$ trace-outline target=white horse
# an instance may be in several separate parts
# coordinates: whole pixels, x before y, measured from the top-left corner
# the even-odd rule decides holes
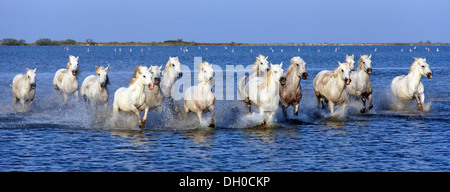
[[[13,100],[14,104],[16,104],[20,101],[23,108],[27,102],[28,103],[30,108],[32,106],[35,94],[36,82],[36,69],[32,70],[31,70],[27,68],[27,71],[25,75],[21,74],[16,75],[13,80],[12,85]]]
[[[295,116],[298,115],[299,103],[302,97],[302,92],[301,88],[300,83],[301,78],[307,79],[308,74],[306,70],[306,62],[303,61],[303,59],[297,56],[298,57],[292,57],[290,61],[290,65],[287,72],[285,85],[280,87],[279,93],[280,97],[280,102],[283,112],[284,116],[287,117],[286,109],[290,106],[293,106]]]
[[[192,86],[188,88],[185,92],[184,97],[184,110],[186,114],[190,111],[197,113],[198,118],[202,123],[202,113],[209,111],[211,114],[211,120],[210,127],[215,127],[214,114],[214,109],[215,97],[211,89],[212,85],[214,81],[214,72],[211,64],[207,62],[202,62],[200,65],[200,71],[198,75],[198,80],[199,84],[196,86]]]
[[[162,74],[162,80],[161,78],[160,88],[164,96],[170,99],[173,99],[171,93],[172,87],[174,83],[176,78],[180,79],[181,78],[183,74],[181,71],[181,64],[179,61],[178,57],[169,57],[169,59]]]
[[[346,98],[348,93],[346,89],[345,90],[345,85],[349,85],[351,83],[350,72],[350,68],[349,63],[342,63],[338,62],[339,66],[333,71],[325,70],[319,72],[314,79],[313,84],[314,91],[317,98],[318,106],[322,103],[322,108],[325,108],[323,101],[328,102],[330,110],[332,116],[334,116],[334,105],[341,105],[341,115],[343,116],[345,111],[346,103]]]
[[[241,78],[237,83],[237,87],[240,97],[240,98],[244,98],[245,93],[243,92],[245,88],[250,80],[256,77],[262,77],[266,74],[269,69],[269,63],[267,60],[268,56],[264,57],[263,55],[259,54],[254,62],[252,66],[252,69],[253,73],[249,75],[247,75]],[[249,100],[244,100],[249,110],[249,113],[251,113],[251,104]]]
[[[432,73],[427,63],[425,58],[414,58],[414,62],[413,62],[407,75],[398,76],[393,79],[391,83],[391,90],[394,95],[398,98],[405,100],[411,100],[416,98],[417,102],[417,109],[422,110],[422,105],[424,102],[425,97],[424,92],[424,87],[421,81],[421,75],[425,76],[430,79],[432,77]]]
[[[373,108],[372,101],[372,94],[373,88],[370,80],[370,76],[372,72],[371,57],[371,55],[362,55],[359,60],[359,64],[358,68],[356,72],[352,71],[350,75],[350,77],[352,81],[347,87],[348,93],[353,96],[359,98],[363,103],[363,107],[360,111],[361,113],[365,113],[366,111],[366,105],[365,107],[366,98],[369,102],[369,106],[368,110],[372,109]]]
[[[144,128],[145,122],[147,118],[147,115],[149,107],[145,105],[145,93],[144,89],[147,85],[151,91],[154,86],[152,79],[152,76],[149,71],[147,67],[142,66],[138,66],[135,70],[133,78],[136,78],[135,82],[128,87],[122,87],[116,90],[114,95],[113,108],[113,119],[115,123],[117,123],[118,117],[119,112],[121,111],[129,113],[133,112],[137,115],[140,128]],[[145,110],[144,116],[143,116],[142,121],[140,117],[140,112]]]
[[[161,76],[161,70],[162,66],[159,67],[150,65],[149,71],[152,76],[152,80],[154,84],[154,85],[153,89],[149,89],[148,85],[144,88],[145,94],[145,100],[146,106],[148,106],[150,111],[157,108],[158,112],[162,112],[162,110],[161,105],[164,99],[163,95],[161,92],[160,86]],[[137,79],[137,77],[133,77],[130,81],[130,85],[134,83]]]
[[[244,90],[246,100],[249,100],[259,108],[259,114],[263,115],[263,120],[261,124],[264,125],[268,122],[271,122],[274,115],[279,105],[279,92],[280,82],[285,82],[285,78],[283,75],[282,62],[278,65],[274,65],[270,64],[270,69],[264,77],[252,78],[248,83]],[[268,115],[264,117],[265,113]]]
[[[96,71],[96,75],[91,75],[85,78],[80,88],[80,96],[85,99],[83,101],[88,102],[92,103],[93,102],[97,104],[103,104],[107,107],[108,97],[108,92],[107,85],[110,84],[107,72],[109,68],[109,64],[106,68],[102,67],[99,67],[95,66]]]
[[[346,55],[345,59],[345,63],[348,63],[351,70],[352,71],[354,71],[355,67],[354,54],[350,55],[352,56]]]
[[[67,68],[65,69],[59,69],[55,74],[53,81],[53,86],[57,91],[65,93],[64,94],[64,102],[67,103],[67,101],[69,94],[74,94],[76,98],[77,101],[78,99],[78,83],[77,79],[78,69],[78,62],[79,56],[77,57],[70,55],[69,57],[69,61],[67,64]]]

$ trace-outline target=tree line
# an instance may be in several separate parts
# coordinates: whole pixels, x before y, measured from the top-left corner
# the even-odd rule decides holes
[[[60,40],[52,40],[49,38],[42,38],[37,40],[33,43],[27,44],[25,40],[21,39],[19,40],[11,38],[7,38],[0,40],[0,45],[13,46],[29,45],[48,46],[54,46],[81,45],[86,45],[86,44],[90,45],[94,45],[98,44],[91,39],[87,39],[85,43],[76,42],[76,41],[72,39]]]

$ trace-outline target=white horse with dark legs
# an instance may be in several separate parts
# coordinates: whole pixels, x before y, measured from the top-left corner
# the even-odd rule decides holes
[[[411,100],[416,98],[417,104],[417,109],[421,110],[423,109],[422,104],[423,106],[425,98],[424,91],[424,87],[421,81],[421,75],[425,76],[430,79],[433,76],[428,64],[426,62],[426,58],[414,58],[414,62],[413,62],[407,75],[398,76],[393,79],[391,83],[391,90],[395,97],[404,100]]]
[[[245,99],[250,101],[259,108],[259,114],[263,115],[263,120],[260,124],[264,125],[268,122],[271,122],[274,115],[279,105],[279,91],[280,83],[285,82],[285,78],[283,75],[282,63],[278,65],[274,65],[270,64],[270,69],[264,77],[252,78],[248,83],[244,90],[244,94]]]
[[[285,85],[280,87],[279,93],[280,97],[280,102],[283,112],[284,116],[287,117],[287,113],[286,110],[289,106],[293,106],[294,114],[298,116],[299,104],[302,97],[302,92],[301,88],[300,83],[301,78],[307,79],[308,74],[306,70],[306,62],[303,61],[303,59],[297,56],[290,59],[290,65],[287,72],[286,77]]]
[[[359,60],[359,64],[358,68],[356,72],[354,71],[351,72],[350,77],[352,81],[347,87],[348,93],[353,96],[359,98],[363,103],[363,107],[360,111],[361,113],[365,113],[366,111],[366,101],[367,99],[369,103],[369,107],[368,110],[372,109],[373,108],[372,101],[372,94],[373,88],[370,80],[370,76],[372,72],[371,57],[371,55],[362,55]]]
[[[178,57],[169,57],[169,59],[165,66],[165,68],[163,72],[162,71],[162,76],[160,84],[160,88],[162,92],[164,97],[169,98],[169,100],[173,100],[171,93],[172,87],[174,83],[176,78],[180,79],[181,78],[183,74],[181,71],[181,64],[179,61]]]
[[[334,116],[334,106],[341,105],[341,114],[343,117],[345,112],[347,93],[348,95],[347,89],[345,89],[345,85],[349,85],[351,83],[350,72],[350,68],[349,63],[342,63],[338,62],[339,66],[333,71],[324,70],[319,72],[314,79],[313,84],[314,91],[317,98],[317,101],[319,108],[322,103],[322,108],[325,108],[323,101],[328,102],[330,111],[332,116]]]
[[[109,68],[109,64],[106,68],[102,67],[99,67],[95,66],[96,71],[96,75],[91,75],[85,78],[80,88],[80,96],[84,99],[85,103],[87,102],[91,103],[100,104],[104,105],[105,107],[107,106],[108,98],[109,97],[108,92],[107,85],[110,84],[107,72]]]
[[[118,116],[120,111],[130,113],[134,112],[137,115],[140,128],[144,128],[145,123],[147,118],[147,115],[149,107],[145,105],[145,93],[144,89],[148,86],[151,91],[154,87],[154,85],[152,80],[152,76],[149,71],[147,67],[142,66],[138,66],[135,70],[133,78],[136,78],[135,82],[128,87],[122,87],[116,90],[114,95],[113,110],[113,120],[117,126]],[[140,112],[145,110],[144,116],[141,121]]]
[[[35,94],[36,82],[36,69],[32,70],[31,70],[27,68],[27,71],[25,75],[23,74],[19,74],[15,76],[12,83],[13,103],[16,104],[20,101],[22,108],[26,107],[26,103],[28,103],[30,108],[32,106]]]
[[[345,63],[348,63],[351,70],[352,71],[356,70],[355,69],[355,67],[354,54],[350,55],[352,56],[346,55],[345,59]]]
[[[190,87],[185,91],[184,98],[184,110],[186,114],[190,111],[195,112],[198,117],[200,122],[202,122],[202,113],[209,111],[211,114],[211,120],[210,127],[215,127],[214,114],[214,108],[215,98],[212,92],[211,88],[214,81],[214,72],[211,64],[207,62],[202,62],[200,65],[200,71],[198,74],[198,79],[199,85]]]
[[[244,90],[250,80],[257,77],[262,77],[266,74],[269,69],[269,63],[267,60],[268,57],[264,57],[263,55],[259,54],[254,62],[252,66],[252,69],[253,73],[249,75],[243,77],[237,82],[237,86],[238,92],[241,98],[244,98],[244,102],[245,102],[249,110],[249,113],[251,113],[251,104],[249,100],[245,100],[244,94],[245,96]]]
[[[146,106],[148,106],[150,111],[151,110],[157,109],[159,111],[157,112],[162,112],[162,108],[161,105],[164,99],[163,95],[161,92],[160,86],[161,76],[161,70],[162,66],[158,67],[159,66],[154,66],[150,65],[149,71],[152,76],[152,80],[154,84],[154,85],[153,89],[149,89],[147,85],[144,89],[146,99],[145,100]],[[133,77],[130,81],[130,85],[134,83],[137,79],[137,77]]]
[[[67,103],[68,97],[70,94],[74,94],[76,98],[77,101],[78,99],[78,83],[77,79],[78,69],[78,61],[79,57],[75,57],[71,55],[69,57],[69,61],[67,64],[67,68],[65,69],[59,69],[55,74],[53,81],[53,85],[55,90],[64,94],[64,102]]]

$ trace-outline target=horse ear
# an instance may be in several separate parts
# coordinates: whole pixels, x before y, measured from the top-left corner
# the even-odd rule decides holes
[[[77,62],[79,58],[79,57],[78,55],[76,58]]]
[[[29,68],[27,67],[26,69],[28,73],[29,69]]]
[[[266,61],[268,58],[268,56],[266,56],[265,59]]]
[[[159,68],[161,71],[162,67],[162,63],[161,66]]]
[[[280,63],[280,68],[282,68],[283,62]]]
[[[426,62],[426,58],[422,59]]]
[[[108,71],[110,65],[108,63],[108,65],[105,69],[105,71]]]
[[[341,65],[342,65],[342,63],[338,61],[338,64]]]
[[[37,68],[36,68],[32,71],[36,72]]]
[[[371,53],[369,56],[369,60],[371,57]]]
[[[95,64],[95,68],[97,72],[98,68]]]

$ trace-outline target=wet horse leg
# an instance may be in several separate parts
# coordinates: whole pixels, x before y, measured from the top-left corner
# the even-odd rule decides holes
[[[363,107],[360,111],[360,113],[365,113],[366,111],[366,99],[364,95],[363,97],[362,95],[361,100],[363,104]]]
[[[417,102],[417,108],[418,110],[422,110],[423,109],[422,106],[421,99],[419,95],[417,94],[415,95]]]

